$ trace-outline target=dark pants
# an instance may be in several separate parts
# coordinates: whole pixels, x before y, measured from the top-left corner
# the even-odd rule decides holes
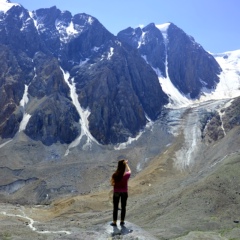
[[[117,221],[118,212],[118,208],[120,197],[121,199],[121,221],[124,221],[126,213],[126,206],[127,202],[128,194],[127,192],[115,192],[113,195],[113,221]]]

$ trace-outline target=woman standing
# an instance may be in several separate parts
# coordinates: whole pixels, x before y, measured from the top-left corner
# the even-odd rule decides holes
[[[130,168],[128,164],[128,160],[119,160],[117,169],[114,174],[113,174],[111,179],[111,183],[113,187],[113,222],[110,224],[113,226],[117,226],[118,208],[120,198],[121,200],[121,218],[120,225],[122,226],[125,224],[124,221],[126,213],[126,207],[128,195],[128,183],[129,177],[130,179],[131,172]]]

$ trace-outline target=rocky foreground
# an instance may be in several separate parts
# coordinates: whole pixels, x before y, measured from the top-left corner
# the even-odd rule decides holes
[[[236,127],[223,138],[213,145],[209,145],[202,149],[202,156],[199,154],[199,162],[190,168],[180,170],[175,167],[173,161],[176,151],[182,146],[182,135],[178,136],[175,141],[164,153],[152,160],[146,168],[131,179],[130,184],[126,226],[122,229],[118,227],[113,229],[110,225],[112,213],[111,192],[110,186],[104,190],[94,191],[88,194],[82,195],[69,196],[56,200],[49,205],[26,205],[0,204],[0,233],[1,239],[15,239],[19,240],[28,239],[65,239],[159,239],[198,240],[202,239],[215,240],[235,240],[240,239],[240,173],[240,154],[238,150],[240,129]],[[212,159],[206,165],[206,159]]]

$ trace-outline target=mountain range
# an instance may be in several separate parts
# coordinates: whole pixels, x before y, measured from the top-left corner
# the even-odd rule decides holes
[[[62,144],[88,145],[94,142],[101,145],[113,145],[125,142],[130,138],[136,138],[149,122],[157,120],[166,106],[177,105],[191,102],[200,98],[207,92],[214,92],[218,85],[224,72],[218,61],[190,36],[178,27],[172,23],[157,25],[152,23],[143,28],[128,28],[119,32],[115,37],[95,18],[86,14],[77,14],[73,16],[70,12],[60,10],[55,7],[30,12],[21,5],[2,0],[0,7],[0,48],[1,60],[0,93],[0,135],[2,140],[14,138],[21,131],[31,139],[39,141],[48,146],[58,142]],[[176,101],[176,96],[180,96],[181,100]]]

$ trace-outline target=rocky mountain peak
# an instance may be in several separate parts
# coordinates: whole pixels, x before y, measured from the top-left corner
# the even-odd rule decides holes
[[[168,71],[169,77],[174,85],[178,88],[178,90],[187,95],[188,93],[191,98],[197,98],[201,93],[201,89],[204,87],[208,89],[214,89],[219,80],[218,76],[222,70],[216,60],[197,43],[194,40],[194,38],[188,35],[174,24],[170,24],[168,31],[168,50],[167,54],[168,58]],[[175,53],[179,56],[176,60]]]
[[[188,96],[193,99],[199,97],[202,88],[204,87],[209,89],[213,89],[219,81],[219,75],[222,70],[214,58],[201,47],[201,45],[195,42],[194,38],[188,35],[181,29],[172,23],[168,23],[161,25],[156,25],[152,23],[141,29],[142,33],[140,36],[136,34],[134,30],[131,30],[131,35],[129,29],[119,32],[118,36],[120,40],[126,42],[137,49],[146,61],[148,63],[158,72],[159,77],[165,79],[169,79],[181,93]],[[137,41],[139,45],[135,45]],[[190,72],[189,69],[193,69]]]
[[[144,27],[141,29],[145,32],[154,30],[156,27],[154,23],[151,23],[149,24],[145,27]]]
[[[132,46],[138,50],[142,57],[144,57],[149,64],[154,68],[159,68],[161,72],[164,76],[166,76],[165,69],[165,52],[166,52],[164,40],[163,36],[161,32],[158,28],[156,28],[155,24],[152,23],[143,28],[129,29],[129,28],[118,33],[118,38],[122,41],[127,43]]]

